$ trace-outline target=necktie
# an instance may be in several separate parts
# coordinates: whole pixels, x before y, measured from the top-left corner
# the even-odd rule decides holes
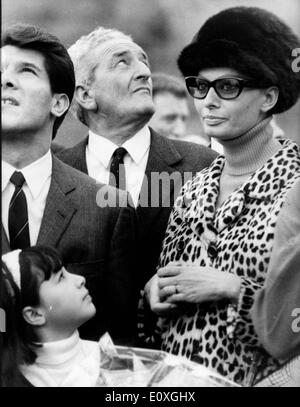
[[[25,179],[22,173],[16,170],[11,176],[10,180],[15,186],[15,190],[10,202],[9,208],[8,221],[10,244],[12,250],[19,249],[23,249],[31,245],[30,244],[27,204],[26,197],[22,187],[25,181]]]
[[[124,148],[122,147],[118,147],[114,152],[112,156],[111,166],[110,167],[110,173],[109,184],[114,186],[119,189],[126,190],[126,180],[125,176],[124,157],[127,152],[128,151]]]

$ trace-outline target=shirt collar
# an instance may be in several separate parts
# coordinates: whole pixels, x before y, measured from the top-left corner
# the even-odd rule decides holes
[[[103,164],[105,168],[108,168],[111,158],[115,150],[119,146],[102,136],[96,134],[89,130],[89,134],[88,147],[89,151]],[[150,147],[150,141],[151,137],[149,128],[145,126],[138,132],[121,146],[125,148],[135,163],[139,164],[143,157]]]
[[[22,169],[18,169],[14,167],[8,163],[2,160],[2,193],[8,184],[10,178],[14,171],[21,171],[23,174],[27,185],[33,197],[36,198],[40,193],[47,179],[51,176],[52,170],[52,157],[49,149],[48,152],[40,158]]]
[[[142,159],[150,147],[150,140],[151,138],[150,133],[150,129],[146,126],[145,126],[137,133],[131,138],[124,143],[122,147],[126,148],[126,149],[136,164],[139,164]]]
[[[8,163],[3,160],[2,159],[2,164],[1,179],[2,193],[6,188],[9,182],[10,178],[15,170],[15,168]]]

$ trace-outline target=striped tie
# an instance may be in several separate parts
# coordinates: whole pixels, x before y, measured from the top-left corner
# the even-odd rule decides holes
[[[27,203],[25,194],[22,188],[25,181],[23,174],[21,172],[15,171],[12,175],[10,179],[11,183],[15,185],[15,190],[10,202],[9,208],[8,221],[10,244],[12,250],[19,249],[23,249],[31,245],[30,244],[28,218]]]

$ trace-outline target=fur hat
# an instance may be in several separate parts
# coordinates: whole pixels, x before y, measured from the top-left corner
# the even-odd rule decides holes
[[[252,7],[235,7],[224,10],[209,18],[194,37],[191,43],[184,48],[178,59],[178,66],[184,76],[196,76],[202,68],[225,67],[231,68],[248,77],[258,80],[258,87],[279,86],[279,97],[277,102],[270,114],[283,112],[295,104],[300,92],[300,74],[292,71],[292,49],[300,47],[300,41],[290,28],[275,15],[263,9]]]

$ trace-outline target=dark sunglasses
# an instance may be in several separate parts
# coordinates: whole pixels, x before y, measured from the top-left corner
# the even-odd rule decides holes
[[[215,81],[209,81],[200,77],[190,76],[185,78],[186,86],[189,93],[193,98],[200,99],[204,99],[207,95],[212,86],[218,96],[222,99],[229,100],[237,98],[245,87],[254,88],[260,87],[253,80],[249,80],[233,77],[226,77],[214,80]]]

